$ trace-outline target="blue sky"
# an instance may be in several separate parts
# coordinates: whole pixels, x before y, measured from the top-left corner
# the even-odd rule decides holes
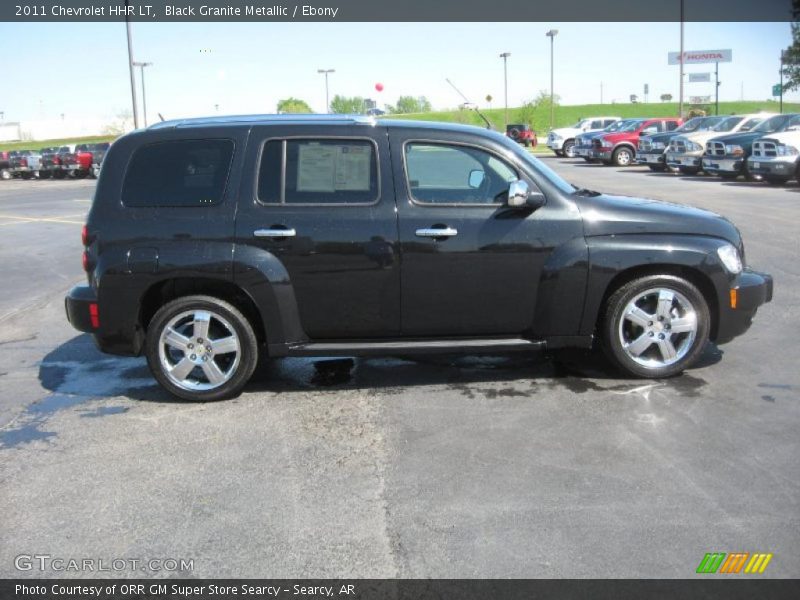
[[[360,95],[393,104],[400,94],[426,95],[436,108],[455,107],[461,100],[444,80],[447,76],[473,100],[483,106],[486,94],[494,96],[493,106],[502,105],[503,75],[501,52],[509,51],[509,105],[517,105],[549,86],[549,39],[544,34],[550,28],[560,29],[555,41],[556,92],[565,104],[599,103],[602,80],[604,101],[625,101],[649,83],[651,101],[666,92],[678,95],[678,66],[667,66],[667,52],[679,49],[678,23],[203,23],[133,23],[134,59],[156,63],[146,71],[148,111],[152,123],[159,111],[167,118],[212,114],[218,104],[219,114],[274,112],[278,100],[291,95],[305,100],[317,111],[325,110],[324,81],[317,68],[336,68],[330,80],[331,94]],[[6,121],[77,116],[111,117],[131,108],[125,30],[123,23],[1,23],[0,28],[0,56],[5,57],[0,86],[0,107]],[[745,99],[765,100],[778,77],[778,54],[791,40],[789,23],[686,23],[686,50],[733,48],[733,63],[720,65],[720,99],[729,100]],[[687,95],[713,95],[713,83],[686,84]],[[713,71],[713,65],[696,65],[686,71]],[[792,92],[785,99],[800,102],[800,93]],[[386,86],[381,94],[373,89],[378,81]]]

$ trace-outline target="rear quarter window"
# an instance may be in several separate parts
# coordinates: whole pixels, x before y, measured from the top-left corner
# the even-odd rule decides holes
[[[195,207],[219,204],[223,199],[234,150],[234,141],[226,139],[206,140],[181,140],[161,142],[144,145],[135,151],[129,164],[123,184],[122,203],[129,207]]]

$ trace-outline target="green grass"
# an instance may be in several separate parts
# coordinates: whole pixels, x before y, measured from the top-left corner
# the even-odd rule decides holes
[[[86,143],[111,142],[119,136],[113,135],[102,135],[100,136],[92,136],[76,138],[55,139],[32,141],[0,142],[0,150],[38,150],[42,148],[66,145]]]
[[[569,126],[577,122],[580,118],[595,116],[618,116],[623,118],[673,116],[678,115],[678,104],[674,102],[669,103],[611,104],[599,104],[564,106],[556,106],[554,113],[555,128]],[[482,126],[486,125],[473,110],[449,110],[405,115],[387,115],[387,118],[451,122]],[[768,101],[743,101],[739,102],[719,102],[719,114],[739,114],[766,111],[778,113],[779,107],[778,102]],[[535,111],[532,127],[540,136],[549,130],[550,115],[549,108],[544,107]],[[499,108],[481,110],[497,130],[504,131],[504,108]],[[522,109],[518,107],[509,108],[509,123],[523,122],[521,117]],[[800,112],[800,103],[784,103],[783,112]],[[708,114],[713,114],[714,105],[704,107]]]

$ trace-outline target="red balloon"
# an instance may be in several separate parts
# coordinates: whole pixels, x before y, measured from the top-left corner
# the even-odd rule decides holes
[[[375,85],[375,89],[379,92],[383,91],[384,87],[385,86],[381,83],[376,83]]]

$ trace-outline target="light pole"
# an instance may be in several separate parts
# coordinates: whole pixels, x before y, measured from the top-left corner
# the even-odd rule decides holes
[[[680,77],[679,88],[679,117],[683,118],[684,79],[684,1],[680,0],[680,37],[679,60]]]
[[[551,29],[545,35],[550,38],[551,52],[550,51],[551,64],[551,69],[550,100],[551,104],[550,111],[550,129],[553,130],[554,120],[554,39],[558,32],[556,29]]]
[[[511,53],[509,52],[505,52],[498,55],[503,59],[504,65],[504,97],[505,115],[504,117],[505,123],[506,128],[508,124],[508,91],[507,68],[507,60]]]
[[[325,83],[326,105],[326,112],[330,113],[329,88],[329,84],[328,77],[330,73],[335,73],[335,69],[318,69],[318,74],[324,74],[325,78]]]
[[[140,68],[140,73],[142,89],[143,115],[144,126],[147,127],[146,93],[145,86],[144,68],[154,64],[151,62],[132,62],[133,66]]]
[[[130,78],[131,91],[133,114],[134,124],[134,128],[138,130],[138,112],[136,95],[132,45],[131,32],[131,26],[128,17],[128,8],[129,0],[125,0],[126,16],[125,16],[127,40],[128,57]]]

